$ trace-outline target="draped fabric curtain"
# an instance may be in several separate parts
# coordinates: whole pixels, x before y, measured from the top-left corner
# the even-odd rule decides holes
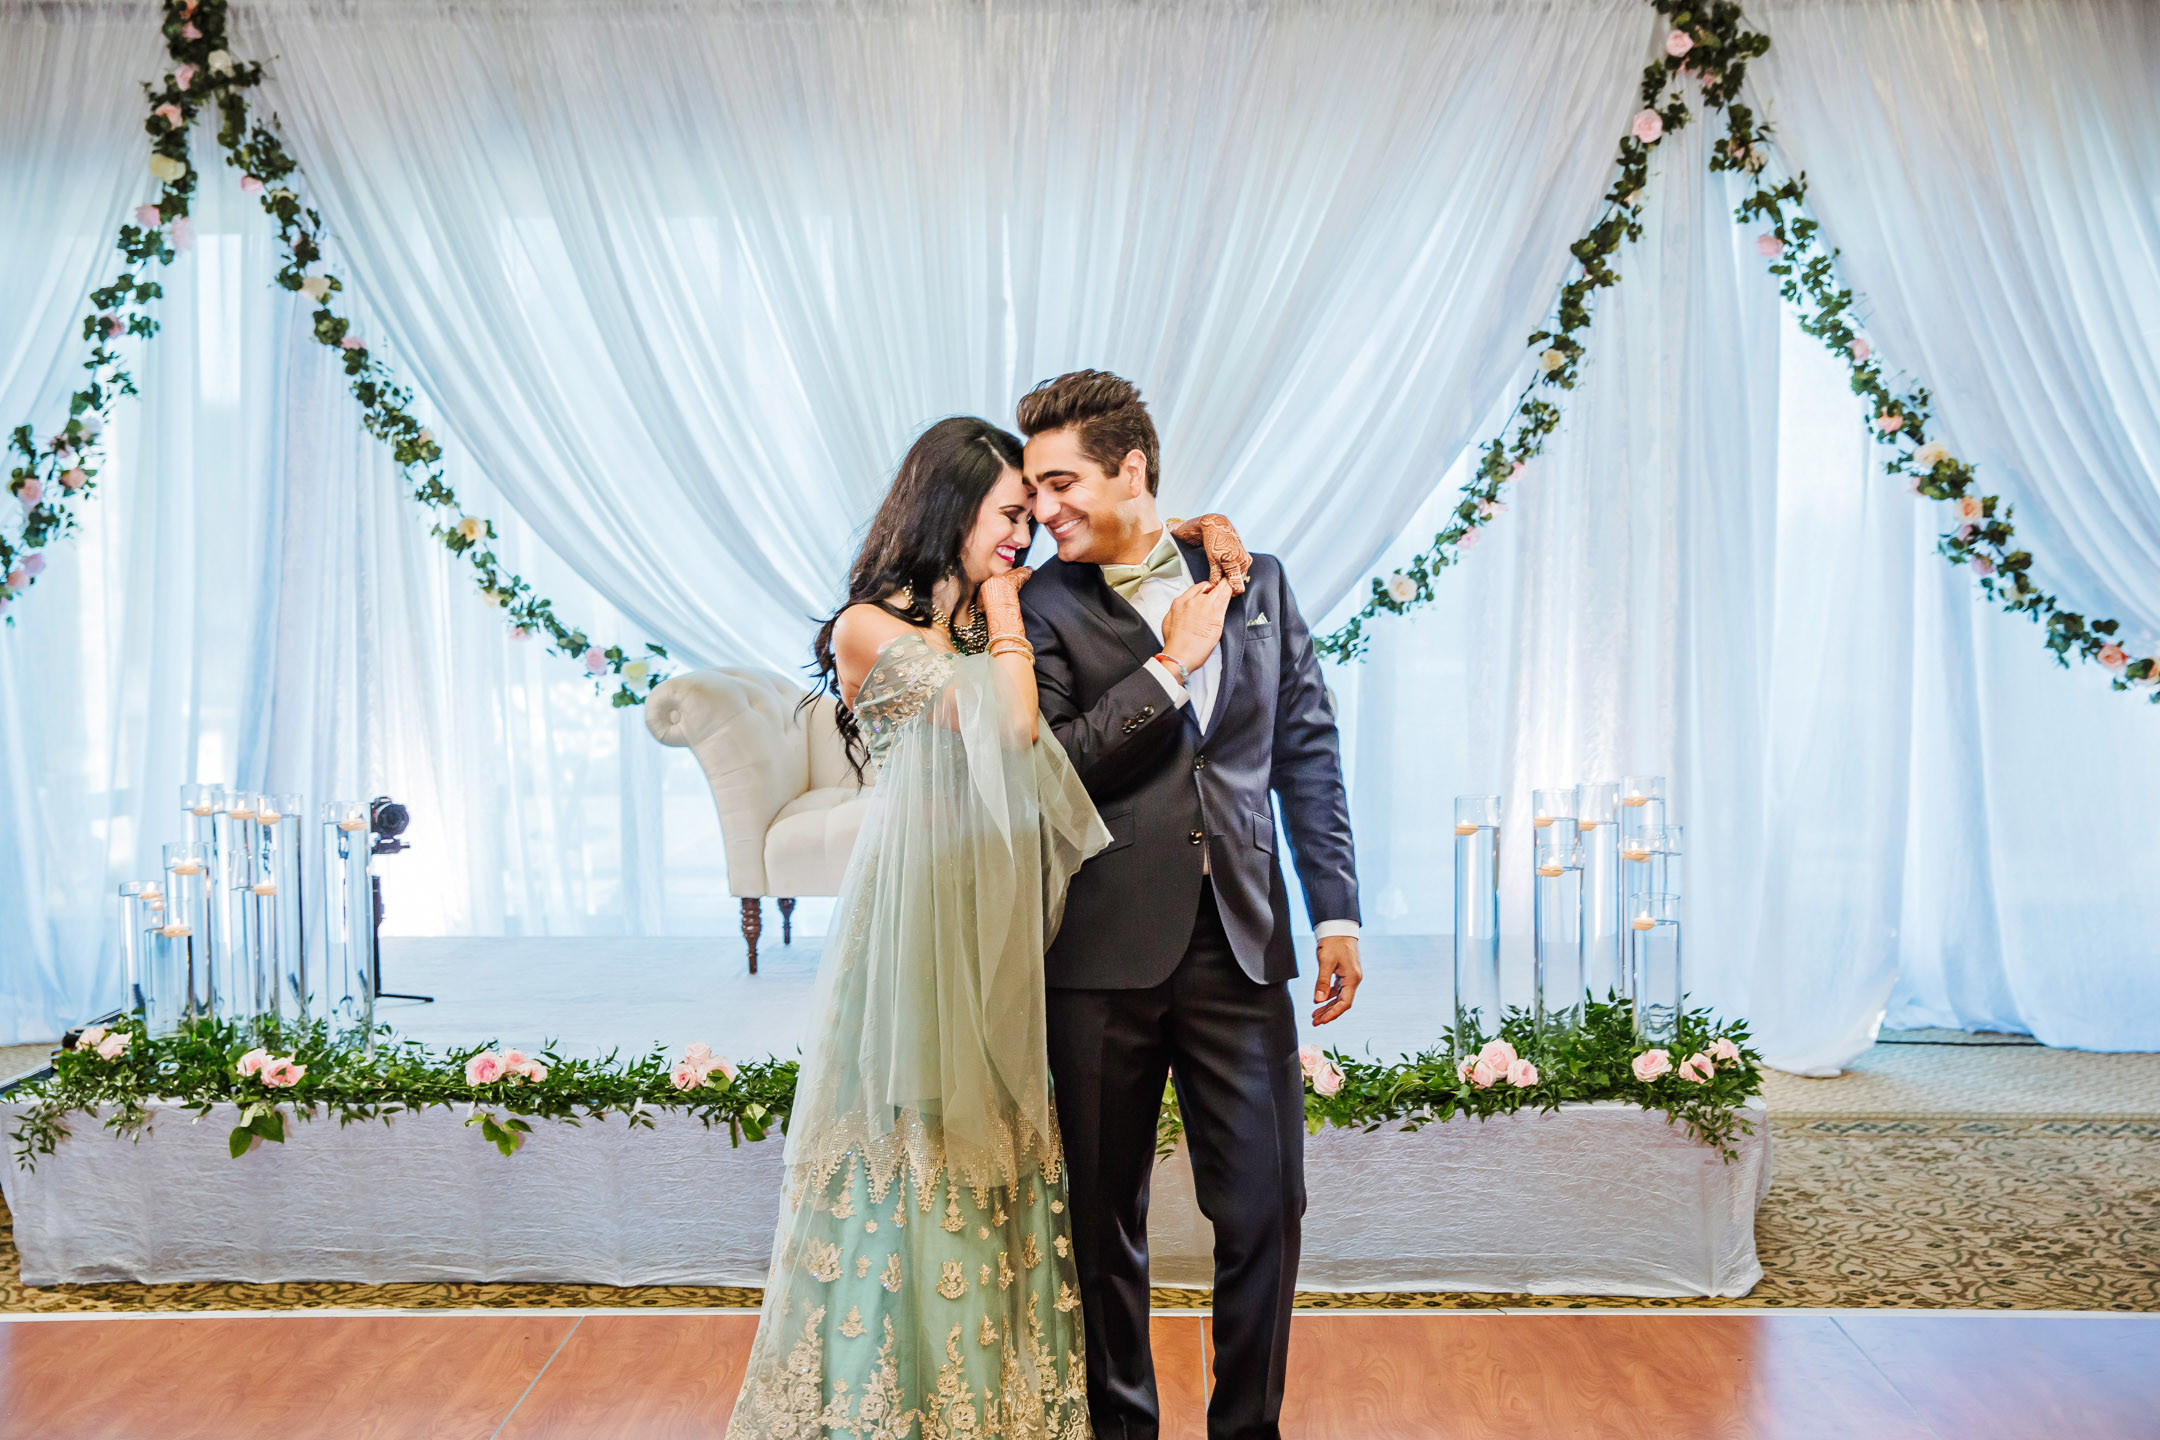
[[[963,4],[485,5],[267,0],[235,6],[240,53],[273,56],[266,93],[334,230],[355,324],[417,384],[468,507],[504,532],[499,548],[598,639],[659,638],[690,658],[794,667],[884,478],[921,422],[965,409],[1003,419],[1028,383],[1079,364],[1133,374],[1157,407],[1170,509],[1222,508],[1285,561],[1313,615],[1432,534],[1461,477],[1462,446],[1491,432],[1598,192],[1658,26],[1643,4]],[[1777,1064],[1825,1071],[1863,1048],[1877,1019],[2000,1026],[2097,1049],[2156,1045],[2160,845],[2135,798],[2160,788],[2153,712],[2050,664],[2029,623],[1986,610],[1967,577],[1929,554],[1938,517],[1880,471],[1837,373],[1781,308],[1694,127],[1661,154],[1644,240],[1622,254],[1564,430],[1429,614],[1380,624],[1371,660],[1338,669],[1370,930],[1443,936],[1450,927],[1447,795],[1662,771],[1689,828],[1690,983],[1699,1000],[1750,1017]],[[420,850],[385,867],[393,931],[728,933],[717,834],[697,770],[536,646],[513,642],[432,539],[273,272],[272,237],[201,138],[198,247],[164,275],[163,336],[141,350],[142,399],[119,407],[105,491],[0,640],[0,1040],[45,1037],[119,1000],[110,887],[153,871],[183,779],[408,801]],[[2152,22],[2135,0],[1762,0],[1773,47],[1753,99],[1809,175],[1881,353],[1934,387],[1944,437],[2017,503],[2050,585],[2141,627],[2152,613],[2155,179]],[[137,81],[158,69],[153,5],[2,1],[0,400],[47,429],[63,416],[83,292],[109,270],[111,230],[148,193]]]
[[[1200,5],[1099,0],[669,3],[459,5],[268,0],[235,7],[242,52],[277,55],[265,90],[400,364],[459,426],[467,450],[550,547],[664,643],[697,660],[794,666],[901,451],[929,419],[968,410],[1008,424],[1018,395],[1042,377],[1093,365],[1139,379],[1165,433],[1168,508],[1234,510],[1255,543],[1281,552],[1315,605],[1332,604],[1401,525],[1465,442],[1550,300],[1602,186],[1655,18],[1636,0],[1526,6],[1398,0]]]

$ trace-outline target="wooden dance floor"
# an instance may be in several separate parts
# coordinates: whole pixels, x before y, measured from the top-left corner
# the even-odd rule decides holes
[[[1295,1325],[1284,1433],[1295,1440],[1390,1440],[1394,1437],[1822,1437],[2105,1440],[2155,1434],[2160,1407],[2160,1317],[1940,1315],[1876,1311],[1778,1315],[1410,1313],[1303,1314]],[[524,1312],[505,1314],[262,1315],[0,1322],[0,1438],[279,1436],[388,1440],[602,1440],[721,1436],[755,1323],[750,1314]],[[1167,1440],[1202,1440],[1209,1322],[1174,1314],[1153,1322]]]

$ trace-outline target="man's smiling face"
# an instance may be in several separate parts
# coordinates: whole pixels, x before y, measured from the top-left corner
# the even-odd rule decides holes
[[[1153,511],[1145,485],[1146,458],[1135,450],[1116,471],[1107,471],[1082,451],[1075,428],[1067,427],[1039,433],[1025,443],[1025,472],[1035,491],[1034,514],[1054,539],[1060,559],[1070,563],[1121,563],[1136,542],[1152,533]]]

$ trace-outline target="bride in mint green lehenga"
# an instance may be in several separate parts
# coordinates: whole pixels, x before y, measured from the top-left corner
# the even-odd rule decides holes
[[[757,1336],[728,1433],[730,1440],[931,1440],[994,1435],[1010,1440],[1088,1440],[1083,1332],[1062,1161],[1048,1072],[1042,961],[1072,875],[1109,837],[1065,755],[1045,727],[1035,735],[1031,675],[1016,680],[1011,661],[944,648],[966,628],[903,628],[882,642],[849,707],[876,771],[871,805],[844,880],[821,966],[806,1055],[786,1142],[786,1182]],[[943,436],[948,447],[983,446],[1002,470],[982,509],[1018,486],[1018,442],[980,421],[941,421],[916,449],[950,426],[981,427]],[[919,610],[910,591],[877,608],[890,615]],[[875,525],[854,579],[860,581],[880,532]],[[909,482],[912,452],[887,511]]]

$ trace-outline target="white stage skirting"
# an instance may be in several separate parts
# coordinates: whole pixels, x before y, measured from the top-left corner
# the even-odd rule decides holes
[[[224,1107],[197,1124],[191,1111],[165,1108],[138,1145],[77,1116],[74,1136],[26,1172],[9,1157],[4,1188],[26,1284],[201,1281],[516,1282],[757,1286],[764,1282],[776,1213],[783,1145],[776,1139],[737,1148],[688,1117],[663,1113],[649,1131],[614,1121],[573,1126],[541,1121],[520,1153],[505,1158],[454,1110],[341,1128],[328,1118],[288,1126],[288,1140],[234,1160],[226,1148],[236,1112]],[[1769,1123],[1755,1101],[1755,1130],[1729,1165],[1658,1115],[1615,1103],[1369,1134],[1329,1129],[1307,1139],[1308,1203],[1299,1286],[1310,1291],[1433,1290],[1684,1297],[1745,1295],[1760,1279],[1752,1222],[1771,1175]],[[1179,1154],[1157,1172],[1149,1231],[1155,1284],[1205,1286],[1211,1277],[1211,1231],[1194,1203],[1189,1166]],[[0,1101],[6,1133],[19,1126],[22,1107]]]

